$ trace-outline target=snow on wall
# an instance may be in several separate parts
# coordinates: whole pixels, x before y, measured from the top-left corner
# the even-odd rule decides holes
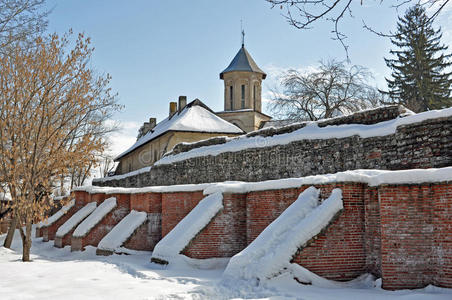
[[[36,226],[39,228],[46,227],[51,225],[58,220],[72,208],[75,204],[75,199],[72,199],[69,203],[61,208],[61,209],[51,216],[46,220],[39,222],[40,223]]]
[[[84,219],[95,210],[97,206],[97,202],[93,202],[86,204],[84,207],[79,210],[72,216],[61,226],[58,229],[56,233],[56,237],[63,237],[68,233]]]
[[[113,252],[120,248],[127,239],[133,234],[136,229],[144,223],[147,219],[147,212],[140,212],[133,210],[125,217],[104,237],[99,243],[97,248],[103,250],[111,251]]]
[[[130,176],[133,176],[149,172],[151,169],[150,165],[149,167],[145,167],[131,172],[126,173],[126,174],[110,176],[101,178],[95,178],[91,181],[96,182],[101,182],[113,180],[118,180],[126,178]]]
[[[395,171],[391,170],[361,169],[327,174],[308,176],[297,178],[289,178],[273,180],[268,180],[256,182],[230,181],[213,183],[191,184],[187,184],[164,186],[153,186],[138,188],[110,187],[89,186],[77,187],[73,191],[84,191],[93,194],[99,193],[112,194],[164,193],[179,192],[188,192],[204,190],[205,195],[211,194],[216,192],[241,193],[246,193],[251,191],[290,188],[296,188],[303,185],[325,184],[335,182],[357,182],[366,183],[370,186],[376,186],[384,184],[403,184],[452,181],[452,167],[445,167],[443,168],[417,169],[399,170]]]
[[[291,258],[298,248],[306,243],[318,234],[327,226],[335,215],[343,208],[342,193],[340,189],[334,189],[329,198],[318,204],[319,190],[314,187],[310,187],[299,195],[298,199],[291,205],[274,221],[251,243],[244,250],[232,257],[224,273],[224,278],[233,277],[247,280],[252,279],[266,280],[277,274],[283,269],[288,267]]]
[[[73,234],[74,237],[83,237],[93,228],[110,212],[117,206],[116,197],[111,197],[102,202],[83,222],[78,225]]]
[[[171,164],[180,161],[196,157],[212,155],[213,156],[227,152],[235,152],[251,148],[267,147],[288,144],[295,141],[302,140],[342,138],[349,137],[355,135],[364,138],[389,135],[395,133],[398,126],[415,123],[435,118],[448,117],[452,115],[452,108],[440,110],[434,110],[378,123],[370,125],[356,124],[349,124],[334,126],[319,127],[317,122],[310,122],[304,127],[289,133],[282,134],[266,137],[258,136],[250,137],[242,136],[233,138],[228,142],[224,144],[207,146],[193,149],[190,151],[163,157],[153,165],[158,165]]]
[[[223,197],[221,193],[214,193],[202,199],[171,231],[155,246],[152,257],[153,258],[167,262],[179,255],[179,254],[188,244],[211,220],[223,207]]]

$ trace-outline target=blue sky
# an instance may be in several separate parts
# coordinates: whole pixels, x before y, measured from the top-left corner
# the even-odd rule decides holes
[[[223,1],[201,0],[135,1],[99,0],[51,0],[46,4],[53,9],[49,17],[49,32],[65,33],[71,28],[76,32],[82,32],[91,37],[95,50],[91,65],[102,73],[108,73],[113,77],[111,86],[119,95],[119,102],[124,105],[123,111],[114,117],[121,122],[124,129],[113,137],[113,153],[117,154],[134,143],[137,127],[150,117],[156,117],[159,122],[168,115],[168,102],[176,100],[179,95],[186,95],[189,101],[198,97],[215,111],[223,110],[223,84],[218,75],[229,63],[239,49],[241,41],[240,26],[241,18],[246,33],[245,45],[259,66],[269,75],[263,85],[265,97],[269,88],[275,87],[277,74],[287,68],[305,69],[314,66],[322,59],[345,59],[345,53],[339,42],[331,40],[331,23],[319,22],[310,31],[303,31],[292,28],[281,15],[281,10],[277,8],[271,9],[269,4],[262,0],[231,0]],[[390,42],[363,29],[361,20],[365,18],[367,23],[382,31],[395,28],[397,11],[389,7],[391,1],[385,1],[379,6],[380,1],[363,1],[367,5],[361,6],[357,0],[353,7],[354,18],[347,18],[342,25],[343,30],[348,36],[349,53],[352,63],[365,66],[373,72],[376,86],[384,87],[384,76],[389,76],[390,72],[382,58],[389,55]],[[442,26],[444,35],[443,42],[450,45],[452,41],[452,13],[450,5],[436,22]]]

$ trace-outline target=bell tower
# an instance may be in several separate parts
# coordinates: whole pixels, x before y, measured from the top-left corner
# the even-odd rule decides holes
[[[262,85],[262,80],[266,79],[266,74],[260,69],[244,46],[244,33],[242,30],[242,45],[238,52],[233,59],[227,68],[220,73],[220,79],[224,80],[224,111],[233,111],[246,109],[250,109],[258,112],[262,111],[261,97]]]
[[[266,79],[266,74],[260,69],[244,46],[244,33],[242,29],[242,43],[241,47],[227,68],[220,73],[220,77],[224,82],[224,111],[216,113],[217,115],[239,127],[246,132],[254,131],[260,128],[262,122],[266,122],[272,118],[262,113],[262,80]]]

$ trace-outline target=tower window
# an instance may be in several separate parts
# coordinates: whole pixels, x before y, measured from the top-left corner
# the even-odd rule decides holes
[[[230,96],[230,109],[233,110],[233,86],[230,86],[229,92]]]
[[[256,98],[256,85],[253,85],[253,98],[255,104]]]
[[[245,85],[241,85],[241,107],[242,109],[245,108]]]

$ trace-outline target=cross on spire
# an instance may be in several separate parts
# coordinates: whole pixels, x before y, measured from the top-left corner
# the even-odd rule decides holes
[[[244,47],[245,32],[244,31],[243,26],[243,22],[241,19],[241,28],[242,42],[242,47]]]

